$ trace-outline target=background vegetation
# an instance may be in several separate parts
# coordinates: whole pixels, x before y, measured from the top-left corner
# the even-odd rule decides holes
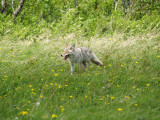
[[[85,120],[93,119],[126,120],[130,119],[139,120],[160,120],[160,102],[160,26],[160,0],[69,0],[1,0],[0,27],[0,83],[0,119],[31,119],[35,120],[40,119],[87,119]],[[63,51],[66,42],[71,45],[75,43],[77,46],[87,46],[92,49],[97,56],[104,64],[103,68],[92,65],[87,71],[80,71],[77,65],[74,76],[70,76],[70,65],[66,62],[62,62],[60,55]]]

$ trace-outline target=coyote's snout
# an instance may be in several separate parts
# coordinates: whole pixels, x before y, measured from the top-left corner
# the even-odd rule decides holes
[[[90,61],[100,66],[104,65],[103,64],[90,49],[86,47],[75,48],[75,44],[71,47],[67,44],[66,43],[66,48],[64,49],[64,53],[60,56],[64,57],[63,60],[64,61],[68,59],[71,66],[71,73],[73,76],[74,68],[74,64],[77,63],[80,65],[80,69],[82,69],[82,64],[84,67],[85,68],[86,68],[90,66]]]

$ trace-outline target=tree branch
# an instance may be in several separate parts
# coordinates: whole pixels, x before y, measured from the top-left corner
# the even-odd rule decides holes
[[[14,9],[13,4],[14,0],[12,0],[12,9],[14,13]]]
[[[15,12],[14,10],[13,17],[13,18],[17,17],[22,8],[24,4],[24,1],[26,0],[21,0],[19,5],[17,9],[16,10]]]
[[[1,0],[1,6],[2,10],[1,8],[2,15],[5,11],[6,5],[5,3],[5,0]]]

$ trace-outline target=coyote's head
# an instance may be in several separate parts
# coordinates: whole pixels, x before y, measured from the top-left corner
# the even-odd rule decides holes
[[[71,48],[68,44],[64,45],[67,47],[64,49],[64,53],[60,56],[65,57],[63,59],[64,61],[68,58],[73,56],[74,51],[75,47],[75,43]]]

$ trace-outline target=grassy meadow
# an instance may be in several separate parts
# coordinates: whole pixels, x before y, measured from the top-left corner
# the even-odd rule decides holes
[[[61,120],[160,120],[160,43],[160,35],[154,32],[154,33],[143,34],[129,37],[124,39],[122,34],[114,33],[113,36],[98,37],[94,37],[88,40],[84,38],[78,38],[73,34],[66,35],[65,37],[49,38],[44,38],[43,40],[31,41],[19,41],[17,42],[4,40],[0,41],[0,117],[1,120],[48,120],[54,119]],[[75,43],[77,47],[84,46],[88,46],[105,65],[102,67],[92,64],[87,71],[80,71],[78,65],[76,65],[74,76],[70,75],[70,67],[68,61],[62,61],[61,54],[63,51],[66,41],[71,45]]]

